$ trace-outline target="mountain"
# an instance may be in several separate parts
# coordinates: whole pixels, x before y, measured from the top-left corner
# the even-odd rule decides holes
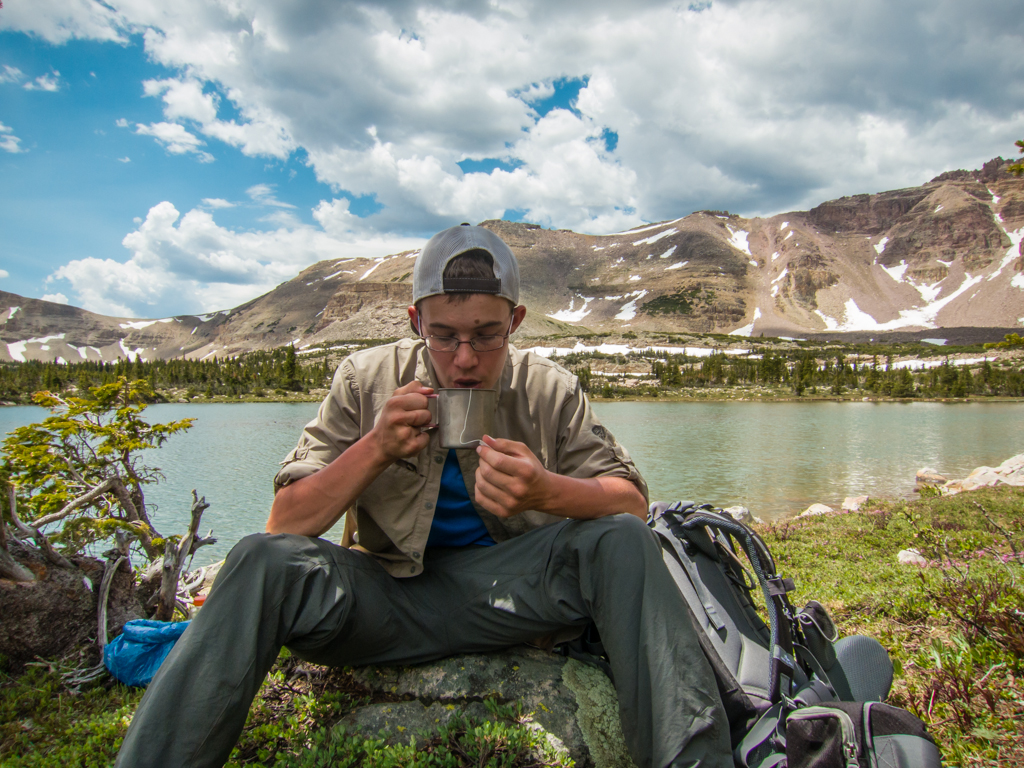
[[[612,235],[597,236],[504,221],[483,222],[507,241],[520,259],[522,301],[530,310],[520,338],[597,332],[690,332],[793,337],[828,332],[878,333],[953,328],[1018,328],[1024,325],[1024,179],[1010,176],[1001,157],[976,170],[947,172],[919,187],[847,197],[823,203],[809,211],[748,219],[718,211],[706,211]],[[63,360],[223,356],[295,342],[298,347],[338,341],[409,335],[406,308],[411,300],[411,273],[416,251],[369,259],[342,259],[317,263],[268,293],[236,308],[206,315],[145,320],[106,317],[72,307],[0,292],[0,360],[55,359]]]

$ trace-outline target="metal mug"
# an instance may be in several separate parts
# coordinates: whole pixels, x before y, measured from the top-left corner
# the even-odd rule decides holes
[[[481,436],[493,434],[498,391],[491,389],[465,388],[440,388],[433,394],[427,396],[433,423],[427,425],[426,429],[438,428],[439,441],[442,448],[470,448],[482,443]]]

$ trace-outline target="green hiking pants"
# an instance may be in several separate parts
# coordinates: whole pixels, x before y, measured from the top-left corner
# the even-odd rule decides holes
[[[283,645],[305,660],[326,665],[394,665],[426,662],[458,653],[497,650],[595,620],[614,674],[626,744],[639,768],[674,766],[732,767],[728,725],[710,666],[703,655],[685,604],[666,568],[655,536],[636,516],[620,515],[585,521],[566,521],[546,526],[495,546],[428,551],[421,576],[394,579],[369,556],[314,537],[259,534],[245,538],[231,550],[206,602],[154,677],[134,716],[116,764],[126,768],[224,765],[244,725],[250,704]]]

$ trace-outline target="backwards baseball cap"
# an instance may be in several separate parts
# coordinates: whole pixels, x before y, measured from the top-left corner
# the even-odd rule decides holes
[[[424,247],[415,262],[413,276],[413,304],[429,296],[450,293],[481,293],[498,295],[518,304],[519,290],[519,273],[516,257],[508,246],[498,235],[483,227],[462,224],[445,230],[433,236]],[[494,278],[465,277],[444,279],[443,273],[449,261],[460,254],[481,249],[492,257]]]

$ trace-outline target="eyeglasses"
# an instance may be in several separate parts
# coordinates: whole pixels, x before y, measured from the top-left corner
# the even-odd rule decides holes
[[[423,336],[420,329],[421,335],[428,349],[438,352],[456,352],[461,344],[469,344],[474,351],[481,352],[494,351],[503,347],[511,332],[512,323],[514,319],[514,315],[510,320],[508,332],[502,335],[485,335],[477,336],[465,341],[460,340],[456,337],[431,335]]]

